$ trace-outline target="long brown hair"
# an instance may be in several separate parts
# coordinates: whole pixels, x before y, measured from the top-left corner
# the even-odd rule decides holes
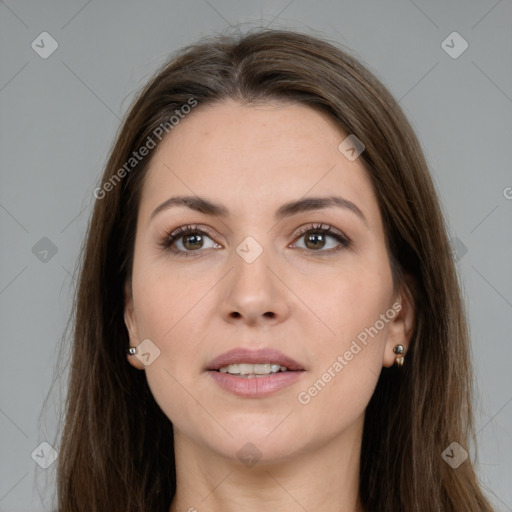
[[[416,326],[403,368],[384,368],[366,411],[361,457],[360,498],[366,512],[471,512],[492,510],[481,490],[469,457],[455,470],[441,457],[444,450],[454,441],[467,450],[473,435],[471,396],[472,379],[466,322],[459,287],[441,210],[422,150],[409,122],[386,88],[350,53],[322,39],[291,31],[260,30],[240,35],[216,35],[179,51],[163,66],[136,97],[118,133],[99,188],[83,251],[74,310],[74,338],[64,425],[57,474],[60,512],[92,511],[127,512],[167,512],[176,489],[172,425],[153,399],[144,375],[126,362],[128,336],[123,317],[125,285],[130,278],[140,193],[153,151],[136,163],[129,159],[144,145],[164,125],[172,137],[171,117],[185,105],[201,105],[232,99],[247,103],[270,100],[299,102],[328,114],[346,134],[353,134],[366,145],[361,157],[376,191],[385,228],[394,278],[402,285],[408,278],[416,310]]]

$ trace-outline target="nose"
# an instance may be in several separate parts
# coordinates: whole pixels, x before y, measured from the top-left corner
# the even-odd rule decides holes
[[[246,259],[234,250],[230,262],[233,267],[224,281],[223,298],[221,305],[223,319],[230,323],[243,323],[250,326],[263,325],[274,325],[282,322],[289,316],[291,291],[286,287],[286,280],[282,274],[278,262],[278,258],[271,257],[270,250],[264,250],[255,260]]]

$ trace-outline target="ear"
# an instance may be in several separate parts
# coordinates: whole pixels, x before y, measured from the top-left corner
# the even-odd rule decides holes
[[[133,298],[131,286],[131,281],[128,280],[125,285],[124,295],[125,297],[124,316],[124,320],[129,336],[129,343],[130,347],[136,347],[139,343],[138,326],[136,316],[134,309]],[[140,370],[144,370],[144,364],[134,355],[127,354],[127,360],[131,365]]]
[[[389,324],[388,332],[383,361],[383,367],[391,367],[395,363],[397,356],[393,351],[395,345],[401,345],[405,348],[404,357],[407,354],[414,329],[415,319],[413,288],[413,284],[409,279],[402,284],[400,292],[396,298],[391,308],[396,314]]]

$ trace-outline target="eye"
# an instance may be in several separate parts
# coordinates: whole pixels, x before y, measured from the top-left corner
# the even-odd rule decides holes
[[[351,246],[351,240],[338,230],[329,225],[318,224],[301,227],[295,236],[305,240],[303,246],[298,246],[299,248],[315,252],[330,253],[342,250]],[[293,243],[292,247],[297,247],[297,245]]]
[[[200,229],[196,226],[189,226],[180,227],[171,233],[166,235],[161,241],[160,244],[163,249],[168,250],[175,254],[186,256],[193,252],[200,252],[200,249],[204,249],[213,248],[217,249],[223,247],[213,241],[206,230]],[[210,241],[210,243],[206,243],[206,239]]]
[[[302,246],[295,242],[289,247],[296,247],[310,252],[325,253],[331,254],[350,247],[352,243],[351,240],[338,230],[329,225],[318,224],[305,226],[299,229],[295,234],[295,239],[305,239]],[[220,249],[222,246],[213,241],[208,231],[193,225],[179,227],[171,233],[165,235],[160,242],[160,246],[165,250],[169,251],[179,256],[193,256],[193,253],[200,253],[202,249]]]

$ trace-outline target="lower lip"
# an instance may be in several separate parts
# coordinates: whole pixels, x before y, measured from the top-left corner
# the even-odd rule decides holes
[[[290,385],[298,380],[304,372],[302,371],[295,371],[279,372],[268,376],[262,377],[247,378],[216,371],[209,371],[210,375],[221,388],[236,395],[249,398],[261,398],[272,394]]]

